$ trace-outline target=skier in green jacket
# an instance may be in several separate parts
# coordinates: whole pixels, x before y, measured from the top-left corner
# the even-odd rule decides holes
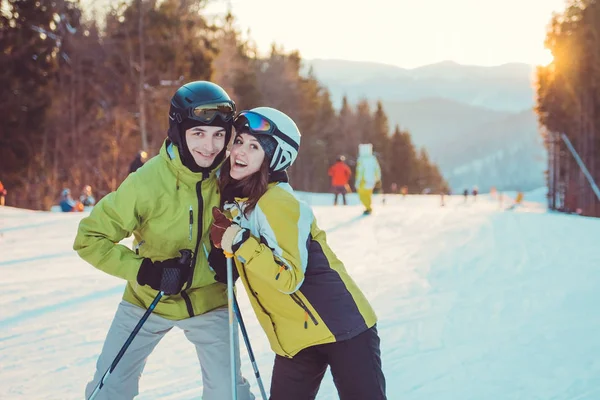
[[[170,107],[168,136],[159,153],[126,178],[119,188],[99,201],[89,216],[81,221],[73,247],[82,258],[100,270],[127,281],[124,294],[106,338],[93,380],[86,386],[86,398],[90,395],[128,336],[159,291],[165,294],[95,399],[129,400],[138,394],[138,383],[147,358],[164,335],[174,327],[179,327],[195,346],[202,373],[204,400],[221,400],[231,398],[227,298],[225,284],[217,280],[210,264],[224,263],[221,250],[211,250],[209,229],[213,221],[211,209],[220,204],[216,172],[225,157],[227,146],[231,138],[235,104],[221,87],[210,82],[198,81],[183,85],[173,96]],[[241,375],[237,361],[238,399],[254,399],[247,382]],[[190,265],[180,265],[180,250],[191,250],[193,255]],[[118,243],[132,234],[134,238],[133,249]]]

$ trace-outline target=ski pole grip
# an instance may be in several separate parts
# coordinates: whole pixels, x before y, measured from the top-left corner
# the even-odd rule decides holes
[[[189,266],[192,257],[192,253],[191,250],[185,249],[179,251],[181,255],[181,256],[179,260],[179,263],[183,265],[184,265],[188,264]]]

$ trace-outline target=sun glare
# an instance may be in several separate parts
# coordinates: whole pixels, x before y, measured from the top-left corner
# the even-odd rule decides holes
[[[549,49],[544,49],[544,51],[540,54],[539,59],[537,62],[537,65],[542,66],[547,66],[551,64],[554,60],[552,53]]]

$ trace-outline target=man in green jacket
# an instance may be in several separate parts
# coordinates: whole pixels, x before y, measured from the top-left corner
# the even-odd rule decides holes
[[[202,372],[204,400],[221,400],[231,398],[227,300],[226,287],[221,278],[217,279],[210,264],[222,266],[224,259],[220,250],[212,250],[208,232],[213,220],[211,209],[219,205],[216,172],[223,160],[231,137],[235,105],[224,90],[211,82],[199,81],[186,84],[177,90],[171,101],[168,137],[157,156],[149,160],[139,169],[128,176],[118,189],[100,200],[89,216],[81,221],[73,247],[82,258],[100,270],[127,281],[124,294],[106,338],[93,380],[86,386],[86,399],[90,395],[145,311],[160,290],[164,295],[95,399],[129,400],[138,394],[139,380],[147,358],[166,332],[176,326],[183,330],[188,340],[195,345]],[[254,399],[247,382],[241,375],[237,361],[238,399]],[[179,264],[180,250],[188,249],[193,255],[190,265]],[[134,238],[133,250],[118,243],[132,234]]]

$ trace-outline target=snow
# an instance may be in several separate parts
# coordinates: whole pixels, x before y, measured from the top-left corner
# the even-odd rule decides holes
[[[332,195],[299,193],[314,209],[321,227],[328,231],[328,240],[377,311],[389,400],[470,399],[600,399],[600,312],[600,253],[596,247],[600,231],[600,220],[545,211],[543,190],[539,190],[513,211],[503,211],[497,201],[484,194],[465,203],[462,196],[446,197],[446,207],[439,207],[440,196],[393,196],[375,196],[373,216],[363,217],[355,194],[349,195],[350,206],[331,207]],[[81,214],[43,213],[0,206],[0,399],[81,399],[85,384],[91,377],[106,333],[120,299],[124,283],[84,263],[71,248]],[[163,339],[149,359],[141,379],[139,399],[200,399],[202,381],[194,349],[180,331],[174,330]],[[265,387],[269,388],[273,355],[241,288],[239,298]],[[331,376],[327,374],[317,399],[337,399]],[[260,395],[242,342],[243,373],[252,384],[255,395]]]

